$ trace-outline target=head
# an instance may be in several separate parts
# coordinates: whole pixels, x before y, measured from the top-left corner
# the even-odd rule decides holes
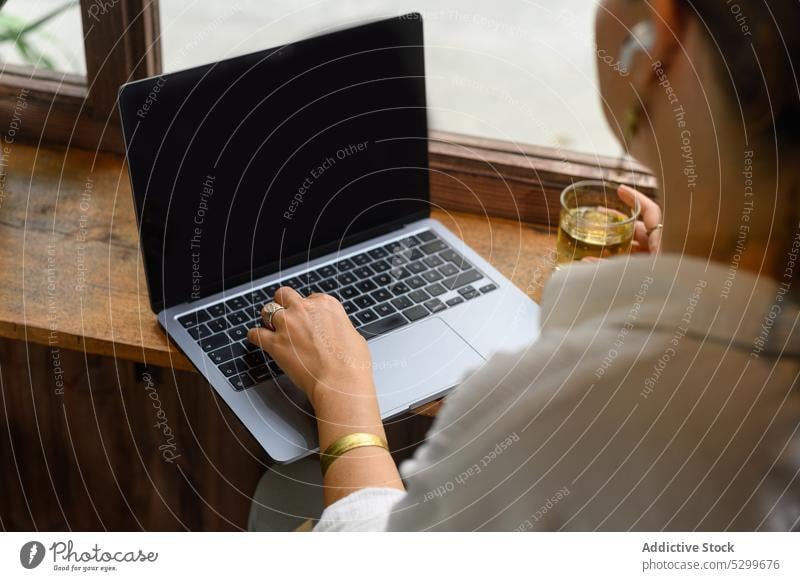
[[[794,148],[800,141],[800,38],[793,27],[800,22],[800,3],[794,0],[622,0],[602,0],[598,9],[596,20],[599,83],[607,120],[626,150],[654,167],[659,138],[670,133],[675,122],[673,110],[677,103],[690,110],[704,109],[717,114],[712,122],[720,131],[733,130],[746,131],[749,141],[772,143],[776,138],[782,146]],[[611,66],[608,55],[616,55],[616,66]]]
[[[662,249],[729,263],[735,253],[745,203],[752,197],[754,207],[748,217],[748,239],[741,267],[776,276],[786,255],[782,245],[793,239],[800,222],[800,164],[796,164],[800,143],[800,37],[793,28],[800,22],[800,2],[793,0],[601,0],[596,16],[596,35],[600,92],[607,120],[626,151],[652,169],[660,183],[661,204],[664,210]],[[752,180],[745,184],[743,169],[752,164]]]

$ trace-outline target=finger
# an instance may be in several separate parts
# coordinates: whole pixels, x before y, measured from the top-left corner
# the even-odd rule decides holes
[[[639,247],[645,250],[649,250],[649,237],[647,233],[646,227],[642,221],[638,221],[635,223],[634,240],[637,244],[638,242]]]
[[[618,194],[621,200],[630,207],[634,209],[637,199],[640,207],[640,218],[647,230],[651,229],[661,222],[662,218],[662,212],[660,206],[653,200],[644,194],[635,189],[625,185],[620,185],[618,189]]]
[[[304,299],[299,293],[290,287],[284,287],[279,288],[274,294],[273,301],[287,308],[302,302]]]
[[[258,327],[249,329],[247,337],[249,342],[259,347],[263,350],[271,354],[273,348],[274,348],[276,340],[276,335],[268,330],[260,327]]]

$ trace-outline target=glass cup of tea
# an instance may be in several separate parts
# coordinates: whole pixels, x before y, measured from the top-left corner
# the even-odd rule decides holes
[[[587,257],[606,258],[630,252],[634,234],[636,221],[640,213],[640,207],[637,199],[633,209],[620,199],[617,192],[619,184],[602,181],[580,181],[568,186],[562,193],[560,198],[561,204],[555,268]]]

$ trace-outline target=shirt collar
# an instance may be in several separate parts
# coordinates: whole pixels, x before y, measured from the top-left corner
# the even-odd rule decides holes
[[[628,324],[637,327],[648,326],[662,330],[696,336],[705,341],[721,342],[749,350],[753,356],[782,354],[800,356],[800,309],[790,297],[791,283],[753,274],[739,268],[737,264],[723,264],[675,254],[641,255],[615,258],[597,263],[575,263],[562,268],[553,275],[544,290],[541,313],[543,330],[566,330],[582,324],[621,326]]]

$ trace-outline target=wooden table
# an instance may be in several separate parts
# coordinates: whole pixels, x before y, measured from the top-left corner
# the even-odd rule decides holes
[[[217,400],[193,368],[162,333],[149,306],[126,167],[120,157],[77,150],[40,149],[16,143],[5,149],[0,197],[0,271],[5,275],[0,294],[0,365],[3,393],[2,410],[11,439],[0,446],[4,472],[0,511],[4,528],[234,529],[242,526],[255,481],[268,462],[246,432]],[[432,213],[537,301],[551,269],[554,236],[548,231],[496,217],[451,211],[441,206]],[[144,374],[150,374],[158,384],[159,405],[171,419],[183,459],[175,465],[164,462],[159,450],[165,435],[153,429],[154,403],[141,393]],[[411,437],[400,457],[424,437],[424,429]]]

